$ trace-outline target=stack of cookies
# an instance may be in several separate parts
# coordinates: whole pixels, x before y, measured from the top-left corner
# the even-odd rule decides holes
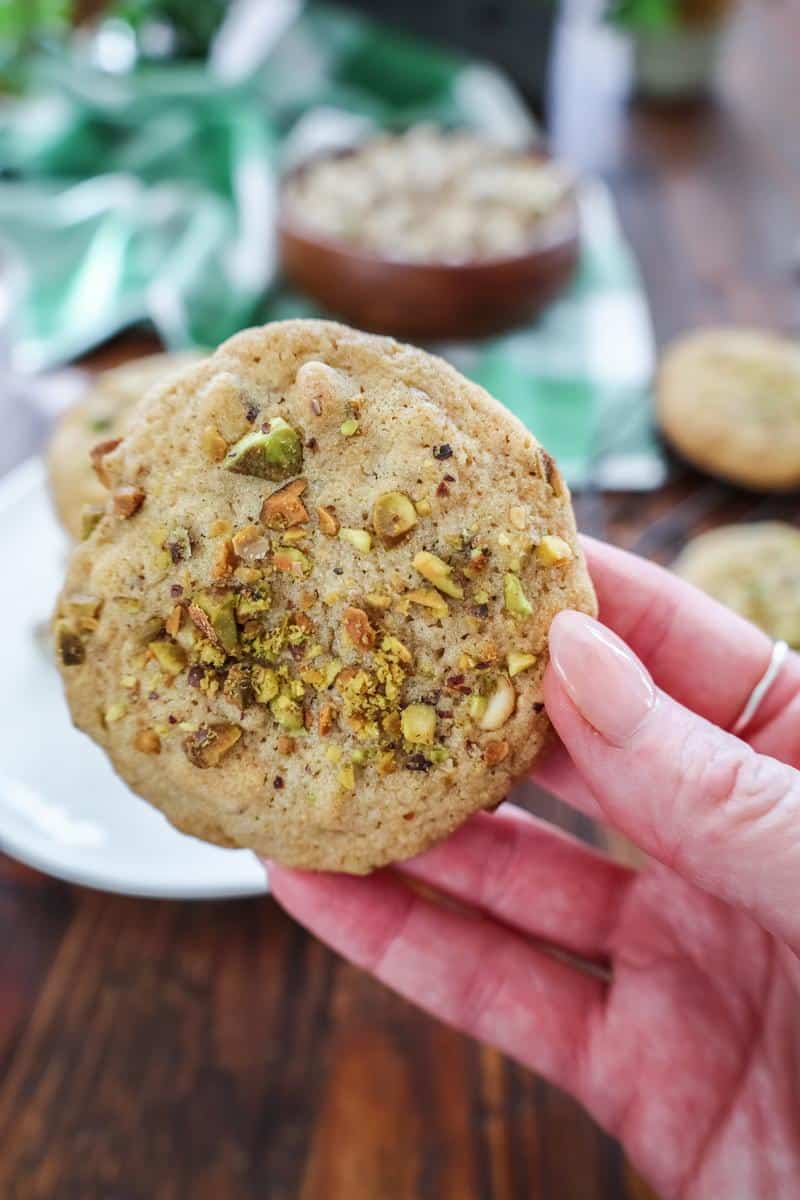
[[[755,492],[786,491],[800,487],[800,348],[796,343],[765,332],[746,329],[708,329],[683,338],[666,352],[659,372],[657,392],[658,417],[665,437],[682,456],[705,472]],[[800,647],[800,530],[783,522],[768,521],[722,527],[692,540],[674,566],[679,573],[775,637]]]

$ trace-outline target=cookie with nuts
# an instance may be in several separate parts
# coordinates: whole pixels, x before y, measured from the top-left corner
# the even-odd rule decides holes
[[[416,854],[482,808],[493,808],[534,761],[549,735],[541,694],[550,621],[565,606],[594,612],[595,600],[575,530],[569,494],[552,460],[513,416],[447,364],[419,350],[324,321],[289,321],[239,333],[207,360],[154,391],[138,409],[121,442],[101,456],[111,499],[94,531],[74,550],[53,623],[62,673],[75,722],[105,748],[122,777],[181,829],[219,844],[244,846],[288,864],[358,873]]]
[[[762,521],[721,527],[700,535],[691,540],[673,565],[673,569],[684,578],[762,629],[774,639],[783,640],[796,649],[800,649],[800,529],[780,521]]]
[[[151,386],[199,359],[199,354],[187,353],[157,354],[134,360],[100,373],[93,379],[82,399],[65,412],[57,424],[46,453],[49,486],[58,518],[70,537],[76,541],[84,537],[99,518],[109,496],[103,477],[102,458],[124,432],[133,409]]]
[[[664,353],[657,379],[657,413],[662,432],[675,449],[695,466],[727,480],[757,491],[788,490],[800,486],[800,346],[795,342],[763,331],[735,328],[705,329],[679,339]]]

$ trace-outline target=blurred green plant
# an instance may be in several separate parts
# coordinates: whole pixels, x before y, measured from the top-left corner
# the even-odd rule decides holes
[[[58,32],[70,24],[73,6],[71,0],[0,0],[0,39],[4,41],[22,41],[35,40],[40,36]]]
[[[73,13],[73,0],[0,0],[0,91],[7,88],[13,90],[22,86],[22,70],[25,59],[33,51],[52,38],[64,34],[71,24]]]
[[[168,29],[174,40],[174,53],[188,57],[203,57],[207,52],[212,39],[224,17],[228,6],[228,0],[118,0],[109,6],[109,14],[126,22],[139,34],[145,32],[148,26],[159,25]]]
[[[608,18],[615,24],[633,30],[667,31],[682,26],[700,26],[717,24],[733,6],[734,0],[610,0],[607,11]]]

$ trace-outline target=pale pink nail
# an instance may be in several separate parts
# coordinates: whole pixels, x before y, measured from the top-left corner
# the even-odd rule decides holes
[[[550,629],[549,642],[552,666],[572,702],[589,724],[608,741],[616,745],[623,745],[642,727],[656,703],[658,694],[650,676],[636,656],[614,633],[584,614],[565,610],[556,617]]]

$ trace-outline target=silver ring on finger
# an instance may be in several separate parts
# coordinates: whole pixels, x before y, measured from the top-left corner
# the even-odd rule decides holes
[[[775,680],[789,651],[788,644],[784,641],[775,641],[769,663],[763,675],[753,689],[731,731],[735,734],[741,734],[751,723],[757,711]]]

